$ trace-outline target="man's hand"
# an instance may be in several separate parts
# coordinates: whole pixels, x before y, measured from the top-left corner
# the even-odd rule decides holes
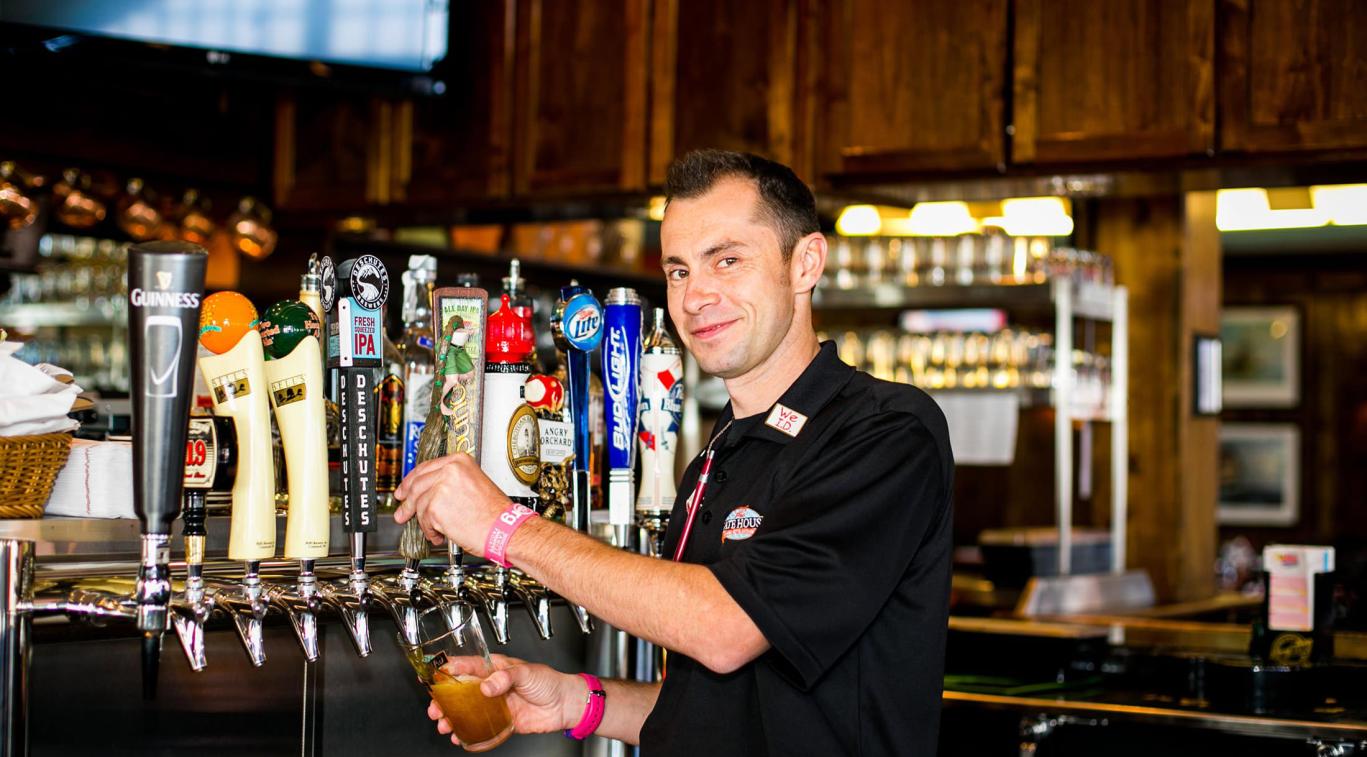
[[[522,660],[498,655],[491,655],[496,671],[482,683],[481,692],[488,697],[507,696],[507,703],[513,719],[515,732],[527,734],[558,732],[575,726],[584,712],[585,701],[588,691],[587,683],[580,676],[561,673],[545,665],[527,663]],[[444,716],[435,702],[430,702],[427,712],[429,718],[437,722],[437,731],[442,734],[451,734],[452,744],[459,744],[450,723]]]
[[[447,538],[472,554],[483,556],[484,542],[497,517],[510,506],[510,501],[482,471],[472,457],[464,453],[455,453],[418,464],[405,478],[393,495],[403,503],[394,513],[395,521],[401,524],[416,516],[427,540],[438,546]]]

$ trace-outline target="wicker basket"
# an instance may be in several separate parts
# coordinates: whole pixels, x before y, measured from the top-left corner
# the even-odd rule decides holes
[[[8,519],[41,517],[46,503],[58,474],[65,464],[70,453],[72,436],[69,432],[39,435],[0,437],[0,518]]]

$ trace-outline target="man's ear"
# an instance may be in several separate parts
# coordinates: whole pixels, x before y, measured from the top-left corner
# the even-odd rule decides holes
[[[814,232],[801,239],[795,247],[790,263],[790,279],[795,294],[808,294],[814,289],[823,274],[828,252],[826,238],[819,232]]]

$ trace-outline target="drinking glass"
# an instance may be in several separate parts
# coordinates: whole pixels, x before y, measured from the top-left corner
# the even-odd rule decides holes
[[[399,635],[399,643],[410,663],[448,721],[464,749],[473,752],[487,751],[501,745],[513,731],[513,722],[505,697],[485,698],[480,689],[481,682],[494,671],[479,622],[471,605],[461,603],[446,607],[431,607],[418,616],[418,645],[410,645]]]

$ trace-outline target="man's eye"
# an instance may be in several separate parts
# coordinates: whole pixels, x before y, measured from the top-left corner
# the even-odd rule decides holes
[[[666,272],[667,279],[677,281],[684,279],[687,275],[687,271],[684,269],[672,269]]]
[[[737,262],[739,258],[733,257],[726,257],[719,260],[718,267],[729,267]]]

